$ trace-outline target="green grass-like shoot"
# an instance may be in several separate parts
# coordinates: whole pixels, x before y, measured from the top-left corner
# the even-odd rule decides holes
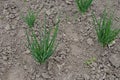
[[[85,61],[86,66],[87,65],[90,65],[97,60],[95,59],[97,58],[93,57]]]
[[[56,50],[57,46],[55,43],[57,35],[59,23],[59,19],[58,22],[56,24],[54,29],[51,29],[47,30],[46,27],[46,18],[45,16],[44,26],[44,30],[40,32],[39,33],[39,37],[40,35],[39,39],[35,34],[35,32],[31,27],[29,31],[26,31],[27,38],[28,46],[27,46],[31,52],[32,55],[35,60],[40,63],[44,63],[54,52]],[[31,35],[28,34],[31,33]]]
[[[108,15],[108,14],[105,9],[104,11],[101,18],[97,20],[97,18],[96,18],[94,13],[93,15],[93,20],[96,27],[95,27],[98,39],[98,40],[102,45],[103,47],[107,46],[114,41],[117,36],[120,32],[120,29],[112,29],[113,17],[111,14],[109,18]]]
[[[34,25],[36,18],[36,16],[34,12],[30,10],[31,11],[28,11],[27,15],[24,17],[23,18],[24,22],[27,24],[29,28],[32,28]]]
[[[85,13],[88,9],[92,3],[93,0],[75,0],[77,5],[80,12]]]

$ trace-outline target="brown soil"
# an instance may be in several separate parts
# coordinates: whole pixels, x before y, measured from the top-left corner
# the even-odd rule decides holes
[[[25,0],[0,0],[0,80],[120,80],[120,56],[119,58],[120,52],[120,40],[119,36],[115,41],[115,44],[114,44],[108,48],[102,48],[102,46],[98,43],[97,39],[93,25],[92,16],[91,12],[94,11],[97,17],[100,17],[103,10],[107,7],[108,10],[113,10],[115,11],[115,15],[114,22],[119,24],[114,24],[114,27],[119,28],[120,28],[119,21],[120,23],[120,0],[94,0],[91,7],[89,9],[84,15],[81,15],[77,8],[74,0],[26,0],[26,2],[23,1]],[[46,12],[48,16],[48,23],[49,25],[53,25],[57,15],[60,14],[60,23],[58,36],[57,40],[59,44],[59,45],[56,51],[53,56],[50,57],[44,64],[40,64],[34,61],[30,54],[30,51],[25,47],[25,43],[26,39],[24,31],[27,27],[27,26],[23,21],[21,18],[21,15],[26,13],[29,9],[32,9],[37,12],[37,11],[41,9],[39,13],[37,21],[41,22],[43,20],[44,16],[44,12]],[[86,61],[93,58],[97,59],[91,63],[93,64],[87,65],[85,63]],[[34,26],[37,26],[37,22],[36,25]]]

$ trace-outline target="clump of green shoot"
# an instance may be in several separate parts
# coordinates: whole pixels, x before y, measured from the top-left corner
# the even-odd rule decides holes
[[[86,66],[87,65],[90,65],[97,60],[95,59],[97,58],[93,57],[85,61]]]
[[[34,12],[30,10],[31,11],[28,11],[27,15],[24,17],[23,18],[24,22],[27,24],[29,28],[32,28],[34,25],[36,18],[36,16]]]
[[[105,9],[104,11],[101,18],[99,19],[96,18],[94,14],[93,15],[93,20],[96,27],[95,27],[98,39],[98,40],[102,45],[103,47],[107,46],[112,43],[120,32],[120,29],[112,29],[113,19],[112,13],[109,17],[108,15],[109,15],[106,11]]]
[[[55,25],[54,29],[50,28],[52,29],[47,29],[46,26],[46,16],[44,22],[43,28],[44,26],[44,30],[42,32],[42,28],[40,31],[39,29],[39,36],[36,36],[35,31],[31,28],[28,29],[30,30],[26,30],[27,39],[28,45],[27,46],[28,48],[31,52],[31,54],[36,61],[40,63],[43,63],[53,54],[57,47],[57,44],[55,44],[58,31],[59,21],[59,19]]]
[[[80,12],[85,13],[88,9],[92,3],[93,0],[75,0],[77,5]]]

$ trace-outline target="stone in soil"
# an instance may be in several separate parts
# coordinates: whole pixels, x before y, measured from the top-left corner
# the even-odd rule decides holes
[[[27,50],[22,53],[24,54],[29,54],[30,52],[30,50]]]
[[[66,2],[68,5],[72,4],[72,0],[66,0]]]
[[[8,60],[7,56],[3,56],[3,60],[6,61]]]
[[[85,80],[89,80],[90,79],[89,75],[85,74],[83,75]]]
[[[52,78],[47,74],[49,73],[42,73],[42,77],[45,78],[50,79],[48,78]]]
[[[91,45],[89,46],[94,45],[93,39],[92,38],[88,38],[87,40],[87,44]]]
[[[111,57],[109,59],[110,63],[117,68],[120,67],[120,55],[116,54],[115,54],[111,55]]]
[[[47,10],[46,13],[48,16],[51,14],[51,10]]]
[[[10,30],[11,29],[9,24],[7,24],[5,28],[6,30]]]

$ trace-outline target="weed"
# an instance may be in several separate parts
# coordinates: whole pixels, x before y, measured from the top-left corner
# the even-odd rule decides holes
[[[22,17],[24,21],[29,27],[30,28],[32,28],[34,25],[36,18],[36,16],[34,12],[30,10],[29,10],[26,16],[24,17]]]
[[[70,18],[71,17],[66,14],[65,18],[66,22],[69,22]]]
[[[87,11],[91,4],[93,0],[75,0],[77,4],[79,11],[82,11],[80,12],[85,13]]]
[[[35,34],[35,32],[32,28],[28,28],[30,29],[26,31],[28,45],[27,46],[31,52],[32,55],[35,60],[40,63],[44,63],[54,52],[56,50],[57,46],[55,43],[57,35],[59,23],[59,19],[58,21],[55,25],[54,31],[53,34],[52,31],[52,29],[48,30],[46,28],[46,18],[45,16],[44,26],[44,30],[42,31],[39,30],[39,36],[38,38]],[[32,35],[29,34],[30,32],[31,34]],[[52,34],[52,35],[51,36],[51,32]]]
[[[94,57],[86,61],[85,62],[86,65],[89,65],[92,64],[95,60],[96,62],[96,58]]]
[[[78,17],[79,17],[76,12],[74,15],[74,21],[76,22]]]
[[[118,34],[120,33],[120,29],[113,29],[111,28],[113,21],[113,17],[111,14],[109,18],[108,16],[108,14],[105,9],[104,11],[101,18],[98,20],[96,18],[94,12],[93,15],[93,19],[95,26],[98,26],[96,27],[95,27],[98,39],[98,41],[104,46],[102,47],[108,46],[108,44],[112,43],[115,39]]]

